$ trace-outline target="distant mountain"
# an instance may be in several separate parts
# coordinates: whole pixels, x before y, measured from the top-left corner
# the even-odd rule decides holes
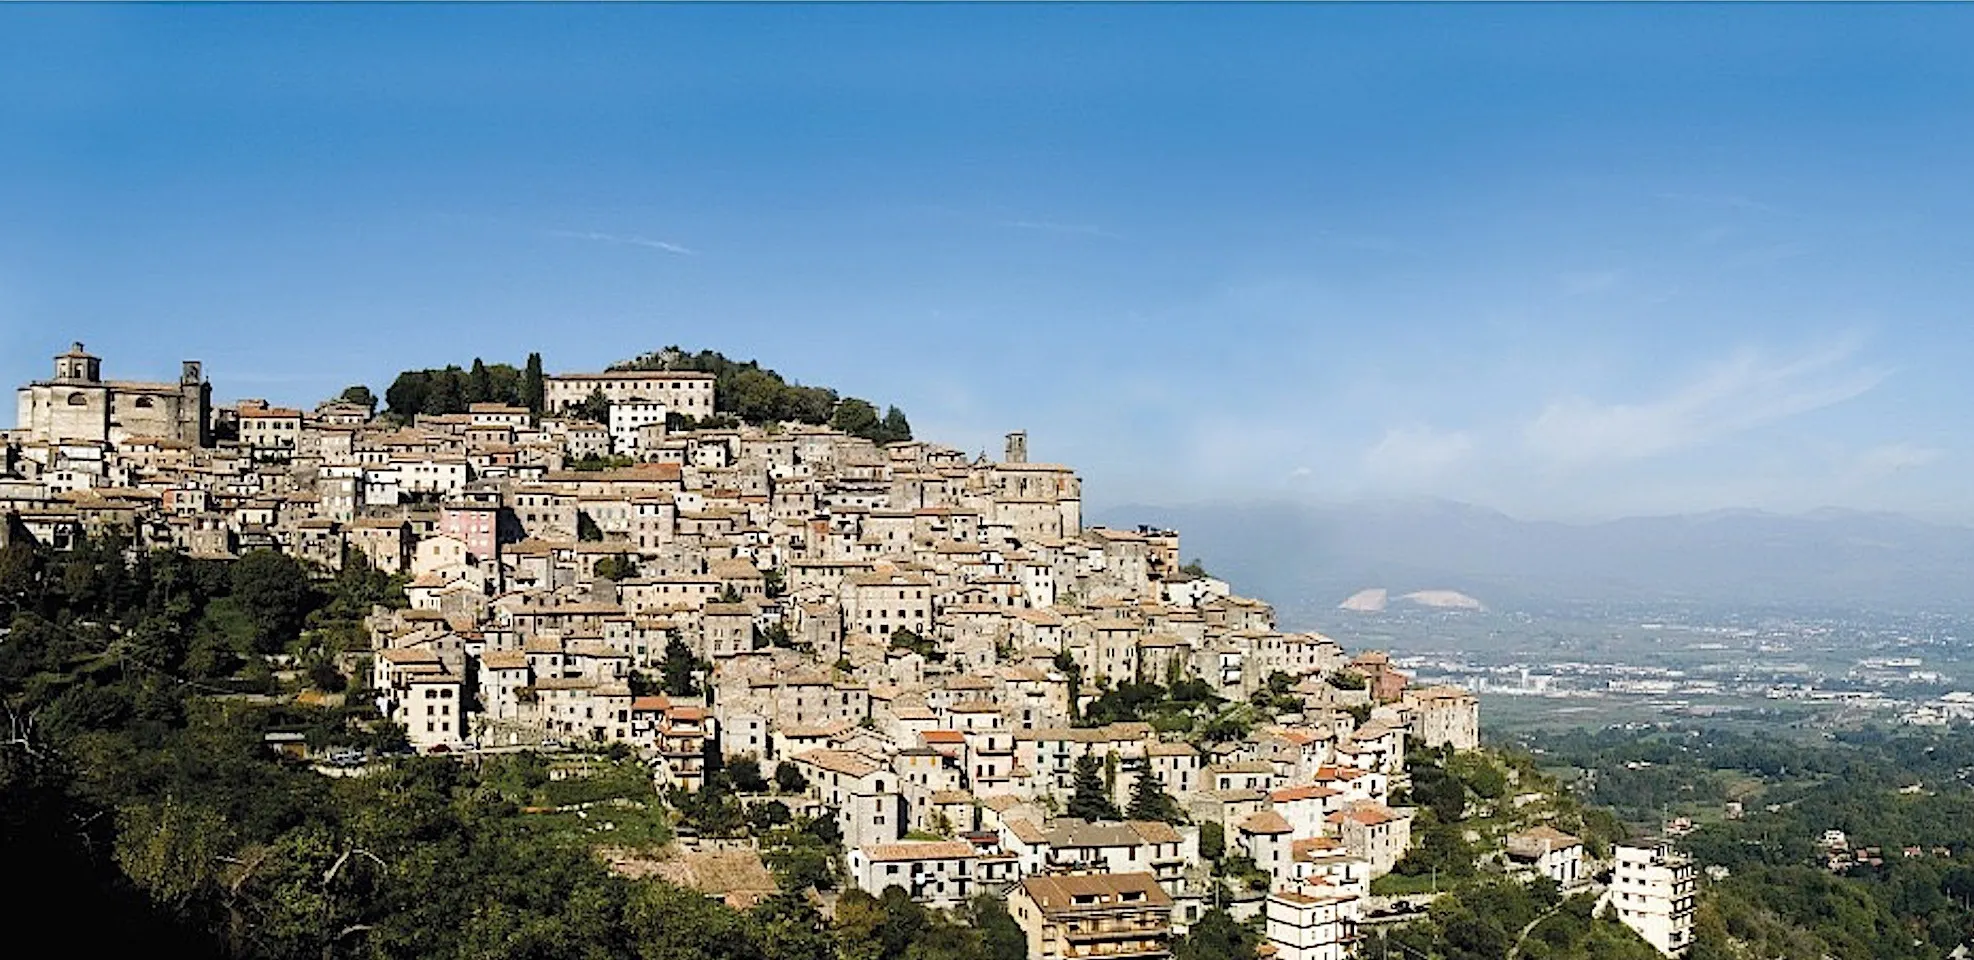
[[[1366,588],[1384,588],[1392,598],[1416,591],[1456,591],[1485,599],[1495,610],[1573,602],[1673,602],[1760,607],[1974,610],[1974,529],[1896,515],[1828,509],[1800,516],[1741,511],[1624,519],[1592,524],[1524,521],[1468,504],[1429,500],[1312,506],[1276,502],[1171,506],[1127,506],[1093,511],[1094,520],[1117,526],[1151,524],[1179,529],[1184,557],[1202,559],[1211,573],[1284,609],[1331,609]]]

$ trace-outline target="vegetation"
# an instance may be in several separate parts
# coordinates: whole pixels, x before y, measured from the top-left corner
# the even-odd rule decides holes
[[[1654,823],[1669,813],[1693,817],[1700,827],[1680,842],[1701,866],[1725,869],[1726,878],[1704,884],[1696,918],[1695,960],[1727,958],[1941,957],[1967,939],[1974,921],[1974,794],[1967,781],[1974,764],[1974,736],[1963,729],[1936,734],[1890,733],[1870,729],[1798,739],[1665,725],[1552,735],[1532,742],[1547,760],[1575,771],[1577,791],[1611,804],[1628,819]],[[1849,849],[1834,855],[1818,843],[1825,830],[1844,831]],[[1726,816],[1725,801],[1741,802],[1745,816]]]
[[[1068,816],[1090,821],[1117,820],[1122,818],[1106,785],[1101,761],[1093,755],[1086,754],[1077,759],[1074,766],[1071,797],[1066,810]]]
[[[744,423],[762,425],[791,421],[828,426],[880,443],[911,440],[911,430],[905,414],[893,405],[880,416],[874,404],[858,398],[840,398],[835,390],[788,383],[782,376],[752,360],[734,361],[715,351],[685,352],[676,345],[610,366],[611,370],[661,370],[694,371],[714,374],[715,413],[729,415]]]
[[[526,371],[504,363],[488,364],[476,357],[468,370],[455,365],[436,369],[408,370],[400,373],[386,391],[385,400],[390,413],[407,422],[419,414],[438,415],[465,413],[473,403],[490,402],[522,407],[538,413],[543,386],[539,354],[531,354]]]
[[[688,697],[700,695],[701,690],[698,678],[710,672],[711,665],[693,654],[677,630],[670,632],[660,666],[661,684],[664,693],[673,696]]]
[[[946,656],[940,644],[931,638],[922,636],[916,632],[904,627],[899,627],[892,632],[889,642],[890,648],[909,651],[934,662],[943,661]]]
[[[568,469],[583,472],[597,472],[634,467],[638,462],[635,458],[625,455],[607,455],[589,454],[568,462]]]
[[[1586,894],[1561,900],[1554,882],[1525,883],[1496,877],[1433,900],[1426,919],[1394,927],[1367,927],[1359,952],[1365,956],[1401,956],[1431,960],[1496,960],[1510,956],[1554,960],[1656,960],[1658,952],[1621,923],[1592,916],[1594,898]]]
[[[627,555],[611,555],[598,560],[595,567],[596,576],[603,579],[617,581],[638,577],[638,567],[635,557]]]
[[[1186,819],[1177,802],[1170,794],[1166,793],[1152,770],[1149,766],[1139,771],[1134,781],[1126,813],[1129,820],[1160,821],[1171,823],[1182,823]]]
[[[1148,721],[1162,732],[1189,732],[1199,720],[1210,716],[1224,701],[1202,680],[1177,680],[1169,685],[1129,682],[1103,688],[1075,723],[1079,726],[1094,727],[1116,722]]]
[[[351,385],[341,392],[336,399],[342,402],[349,403],[364,407],[370,413],[374,414],[379,400],[367,385]]]
[[[979,899],[951,915],[923,909],[896,890],[842,893],[834,922],[812,907],[808,891],[840,889],[842,843],[833,815],[798,816],[782,798],[806,787],[794,766],[713,756],[705,790],[661,798],[629,752],[585,759],[571,777],[551,777],[551,761],[531,754],[483,758],[476,766],[428,756],[380,759],[362,777],[332,778],[267,748],[266,735],[302,733],[309,746],[389,753],[403,737],[375,716],[359,689],[346,698],[295,695],[364,680],[342,666],[366,646],[361,619],[374,605],[402,605],[402,580],[374,571],[355,553],[333,574],[281,555],[252,553],[232,562],[136,551],[117,539],[91,539],[62,554],[15,541],[0,552],[0,857],[34,872],[7,903],[18,916],[66,916],[85,906],[92,922],[65,927],[65,943],[91,955],[140,947],[169,954],[250,957],[560,957],[782,960],[1016,960],[1024,942],[1000,903]],[[1560,778],[1653,824],[1670,810],[1715,813],[1682,843],[1701,864],[1727,871],[1702,886],[1695,960],[1846,957],[1942,958],[1974,929],[1974,734],[1860,731],[1796,741],[1667,726],[1557,735],[1517,750],[1452,753],[1410,745],[1407,762],[1419,844],[1378,891],[1402,896],[1425,887],[1446,890],[1416,922],[1366,928],[1362,954],[1453,960],[1487,957],[1644,959],[1655,954],[1619,924],[1593,915],[1589,898],[1505,878],[1487,856],[1505,832],[1543,821],[1586,838],[1595,854],[1626,835],[1624,823],[1569,796]],[[658,881],[628,879],[608,870],[592,852],[600,845],[652,850],[684,832],[755,839],[786,893],[744,912]],[[1173,949],[1184,960],[1254,957],[1256,929],[1210,912]],[[1090,757],[1077,761],[1069,815],[1113,820],[1116,770]],[[1104,691],[1091,715],[1157,717],[1169,702],[1214,707],[1174,686]],[[705,664],[673,636],[656,681],[668,694],[697,695]],[[1201,851],[1222,876],[1249,883],[1259,871],[1228,851],[1218,824],[1202,824]],[[1170,820],[1179,814],[1149,773],[1135,775],[1127,815]],[[1816,842],[1832,828],[1849,835],[1851,854],[1840,859]],[[1746,816],[1726,816],[1723,797],[1743,802]]]
[[[952,918],[927,911],[892,892],[880,899],[847,894],[835,924],[822,918],[805,891],[834,886],[841,841],[831,817],[800,821],[772,797],[746,804],[737,825],[716,823],[736,804],[736,789],[766,787],[760,770],[736,761],[677,814],[690,825],[753,834],[788,893],[741,912],[664,882],[627,879],[608,870],[592,851],[598,846],[650,848],[670,839],[672,814],[653,792],[648,771],[624,752],[586,760],[568,778],[551,777],[551,761],[529,754],[484,758],[476,766],[431,756],[376,762],[363,777],[329,777],[265,745],[267,733],[302,730],[316,746],[386,747],[373,717],[275,696],[238,697],[232,681],[268,667],[263,651],[320,643],[327,623],[388,596],[393,582],[353,563],[337,578],[311,579],[299,565],[260,558],[229,563],[129,552],[107,540],[59,555],[15,544],[0,552],[0,610],[8,619],[0,645],[0,702],[6,714],[0,748],[0,856],[34,876],[9,888],[12,916],[89,916],[63,930],[63,944],[88,956],[141,949],[168,955],[288,958],[387,957],[581,957],[650,960],[840,960],[845,957],[1016,960],[1025,945],[1003,908],[983,900]]]
[[[1172,950],[1174,960],[1254,960],[1262,938],[1254,925],[1236,922],[1225,910],[1216,907],[1202,915],[1190,928],[1187,934],[1174,940]]]

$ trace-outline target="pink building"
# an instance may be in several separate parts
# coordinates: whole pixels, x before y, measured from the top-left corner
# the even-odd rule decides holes
[[[497,556],[499,507],[491,504],[465,503],[444,505],[441,509],[437,531],[465,542],[470,561],[489,559]]]

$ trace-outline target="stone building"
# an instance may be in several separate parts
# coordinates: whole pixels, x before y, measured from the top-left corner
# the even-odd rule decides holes
[[[544,400],[546,410],[560,412],[584,402],[594,393],[600,393],[611,403],[635,400],[660,402],[671,411],[695,418],[706,418],[714,413],[714,375],[706,373],[683,371],[612,371],[608,372],[552,375],[544,379]]]
[[[158,438],[210,447],[211,391],[198,361],[184,361],[178,383],[103,380],[100,358],[88,353],[79,341],[66,352],[55,357],[54,378],[33,382],[18,389],[18,426],[30,442],[54,444],[83,442],[119,445],[131,438]]]

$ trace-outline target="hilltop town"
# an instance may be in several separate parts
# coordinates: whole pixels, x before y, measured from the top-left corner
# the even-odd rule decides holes
[[[102,540],[223,562],[269,552],[296,559],[320,579],[367,569],[402,589],[362,617],[363,642],[330,662],[405,750],[466,760],[509,752],[632,756],[670,798],[733,788],[739,768],[798,816],[834,821],[846,886],[876,895],[896,886],[925,907],[958,908],[982,892],[1004,897],[1035,958],[1158,955],[1212,909],[1265,918],[1266,944],[1282,960],[1324,960],[1350,954],[1379,879],[1415,848],[1408,750],[1450,757],[1479,748],[1479,701],[1456,686],[1418,687],[1381,652],[1349,649],[1327,635],[1279,631],[1272,607],[1183,559],[1179,532],[1085,526],[1081,482],[1072,467],[1029,461],[1025,433],[1009,433],[998,460],[915,439],[875,440],[823,424],[725,419],[712,373],[660,369],[543,375],[524,405],[472,402],[463,412],[392,417],[349,395],[304,411],[250,400],[217,407],[200,363],[186,361],[176,384],[103,379],[103,361],[77,344],[54,359],[53,376],[19,389],[19,418],[0,459],[0,539],[59,551]],[[1690,939],[1693,868],[1664,849],[1619,847],[1614,898],[1623,919],[1669,955]],[[623,868],[663,871],[735,903],[773,887],[752,844],[690,835],[681,857],[654,865],[627,851]],[[1545,825],[1503,839],[1500,857],[1569,891],[1591,881],[1582,839]],[[373,755],[310,756],[336,775],[362,775]]]

